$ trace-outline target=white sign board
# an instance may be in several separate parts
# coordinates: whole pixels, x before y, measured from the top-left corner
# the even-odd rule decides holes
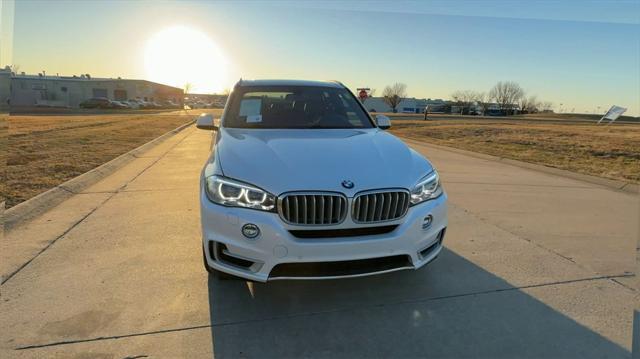
[[[242,99],[240,106],[240,112],[239,116],[243,117],[248,116],[261,115],[261,105],[262,99]]]
[[[607,112],[597,123],[601,123],[605,118],[611,121],[609,123],[613,122],[624,113],[627,109],[619,106],[613,105]]]

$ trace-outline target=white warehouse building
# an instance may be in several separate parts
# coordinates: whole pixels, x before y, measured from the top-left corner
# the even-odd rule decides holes
[[[11,73],[9,67],[3,68],[5,69],[0,69],[0,106],[4,107],[9,105],[10,98],[11,92],[10,93]]]
[[[140,99],[152,102],[170,100],[175,103],[182,103],[184,94],[182,89],[177,88],[144,80],[127,79],[95,78],[88,75],[74,76],[27,75],[23,73],[11,75],[11,96],[10,101],[12,107],[32,107],[36,106],[77,108],[81,102],[93,97],[101,97],[113,100],[121,100]]]
[[[447,103],[441,99],[427,99],[403,98],[397,107],[397,112],[402,113],[424,113],[426,107],[429,106],[429,112],[441,112]],[[386,103],[383,97],[369,97],[364,100],[363,105],[368,112],[393,112],[392,108]]]

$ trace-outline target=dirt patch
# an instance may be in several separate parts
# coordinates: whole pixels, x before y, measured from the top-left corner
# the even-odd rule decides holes
[[[119,313],[113,312],[109,312],[98,310],[90,310],[85,312],[74,315],[68,319],[47,323],[40,329],[39,334],[51,337],[59,338],[70,337],[87,337],[108,326],[112,323],[119,317]]]

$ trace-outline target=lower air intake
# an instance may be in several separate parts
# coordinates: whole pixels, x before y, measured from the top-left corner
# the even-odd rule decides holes
[[[278,264],[272,270],[269,276],[270,279],[285,278],[311,278],[334,277],[370,274],[393,270],[414,268],[408,255],[397,255],[393,256],[367,259],[345,261],[323,262],[287,263]]]

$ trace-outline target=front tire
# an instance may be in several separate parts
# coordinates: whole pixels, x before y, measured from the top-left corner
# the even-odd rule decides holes
[[[220,280],[239,280],[239,278],[224,272],[219,271],[209,265],[203,248],[202,255],[203,253],[203,264],[205,269],[209,274],[211,276]]]

